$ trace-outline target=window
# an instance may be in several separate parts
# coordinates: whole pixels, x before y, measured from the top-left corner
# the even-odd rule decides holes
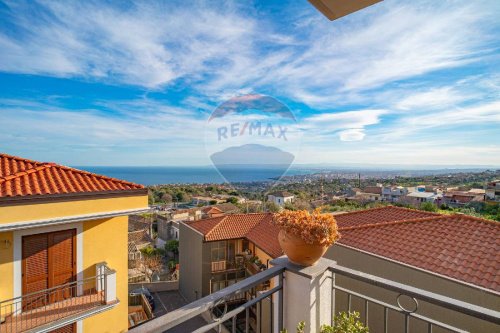
[[[234,262],[235,258],[236,246],[236,240],[229,240],[231,241],[227,241],[227,260],[231,262]]]
[[[242,242],[242,251],[245,252],[250,249],[249,245],[250,245],[249,241],[245,239]]]
[[[225,288],[226,286],[226,282],[224,281],[212,281],[212,293]]]
[[[226,260],[226,241],[219,241],[221,242],[216,242],[212,243],[211,254],[211,256],[212,262]]]

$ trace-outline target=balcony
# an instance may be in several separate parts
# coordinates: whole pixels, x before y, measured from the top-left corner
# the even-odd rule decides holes
[[[361,313],[361,320],[370,327],[370,332],[491,332],[500,330],[500,312],[414,287],[344,267],[324,258],[315,266],[303,268],[290,264],[285,256],[272,261],[273,267],[162,316],[156,318],[130,330],[131,333],[150,332],[164,332],[172,329],[176,332],[183,332],[186,324],[192,319],[201,315],[207,323],[193,331],[199,333],[213,330],[235,332],[279,332],[285,327],[291,333],[299,321],[306,320],[306,333],[319,332],[319,327],[323,324],[331,324],[333,315],[340,311],[357,311]],[[235,304],[230,301],[244,292],[245,297],[240,303]],[[467,320],[473,320],[472,328],[466,325]],[[267,288],[260,287],[267,284]]]
[[[129,300],[128,302],[129,306],[128,310],[129,314],[129,328],[140,324],[155,317],[154,316],[153,311],[149,302],[144,294],[137,294],[135,295],[129,295]]]
[[[236,271],[244,269],[245,267],[243,260],[239,261],[239,260],[230,261],[226,260],[222,260],[220,261],[215,261],[211,262],[211,272],[214,273],[222,272],[227,271]]]
[[[0,302],[0,333],[21,332],[48,332],[109,309],[120,303],[116,297],[116,272],[108,268],[106,263],[98,263],[96,267],[96,276],[72,282]]]

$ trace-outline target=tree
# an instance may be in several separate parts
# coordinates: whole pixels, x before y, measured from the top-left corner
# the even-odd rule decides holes
[[[178,202],[186,202],[191,200],[190,196],[188,195],[184,192],[180,191],[175,194],[176,200]]]
[[[179,241],[177,240],[169,240],[171,241],[167,241],[165,245],[165,250],[168,251],[173,252],[171,253],[177,254],[180,252],[178,251],[179,245]]]
[[[218,203],[217,200],[210,200],[209,203],[210,205],[214,205]]]
[[[238,198],[234,197],[229,197],[226,201],[226,202],[234,204],[237,204],[238,202]]]
[[[275,203],[273,202],[266,202],[265,207],[267,212],[274,212],[272,213],[279,212],[281,209],[281,207]]]
[[[151,282],[153,274],[162,272],[163,267],[163,263],[161,255],[149,255],[144,253],[138,261],[137,267],[146,277],[149,282]]]
[[[163,194],[161,198],[164,203],[171,203],[173,198],[171,197],[173,196],[167,193],[166,193],[164,194]]]
[[[420,209],[426,211],[433,212],[437,212],[438,210],[437,206],[434,204],[430,202],[425,202],[420,205]]]

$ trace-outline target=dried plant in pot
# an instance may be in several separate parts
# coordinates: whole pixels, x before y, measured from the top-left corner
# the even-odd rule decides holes
[[[333,245],[340,236],[335,219],[331,214],[324,214],[317,210],[311,213],[305,210],[299,211],[293,211],[285,210],[273,215],[273,223],[280,228],[278,239],[282,249],[292,263],[303,266],[312,266],[319,260],[330,246]]]

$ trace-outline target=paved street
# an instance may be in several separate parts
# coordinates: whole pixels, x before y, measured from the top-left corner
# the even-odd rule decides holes
[[[181,307],[187,303],[185,299],[176,291],[169,291],[167,292],[157,292],[153,293],[155,301],[155,309],[154,313],[155,317],[157,317],[172,311]],[[191,332],[207,323],[204,319],[198,316],[166,332],[171,333],[184,333]]]

